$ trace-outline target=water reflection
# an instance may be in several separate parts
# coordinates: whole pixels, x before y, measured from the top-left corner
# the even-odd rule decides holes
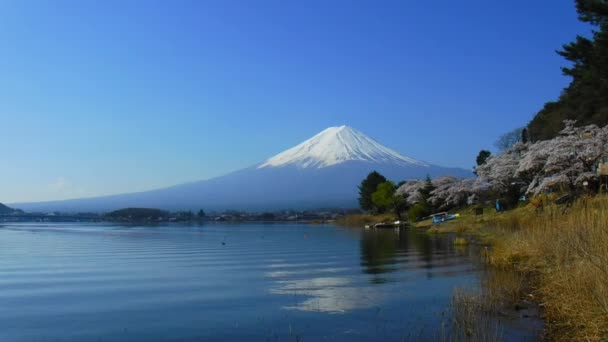
[[[376,275],[393,272],[397,270],[396,264],[397,262],[396,256],[398,251],[405,251],[407,248],[407,241],[403,242],[401,238],[402,234],[396,233],[392,231],[363,231],[360,242],[361,256],[361,265],[365,273]],[[385,282],[386,278],[379,276],[374,278],[377,283]]]
[[[166,225],[143,227],[96,224],[54,224],[50,225],[5,225],[0,231],[0,341],[58,340],[67,341],[96,340],[255,340],[264,335],[277,340],[293,340],[295,336],[305,336],[304,340],[385,341],[417,336],[424,341],[433,336],[420,333],[437,330],[455,286],[470,287],[477,277],[465,251],[457,252],[448,237],[432,237],[412,229],[396,234],[391,231],[365,231],[332,226],[259,224],[191,226]]]
[[[346,277],[316,277],[318,278],[286,280],[277,281],[278,287],[271,289],[270,293],[285,295],[292,295],[297,301],[293,304],[284,306],[285,309],[314,312],[337,313],[345,313],[352,310],[370,308],[379,305],[383,300],[383,294],[376,291],[370,286],[358,286],[353,279]]]
[[[331,313],[345,313],[352,310],[379,307],[390,297],[388,287],[404,288],[400,283],[415,282],[436,277],[449,277],[473,271],[464,253],[455,251],[450,238],[444,236],[440,237],[431,236],[415,229],[405,229],[400,231],[386,230],[365,230],[360,232],[359,240],[360,258],[358,266],[360,272],[356,272],[356,263],[352,268],[344,267],[337,267],[331,263],[304,266],[299,264],[282,263],[269,265],[265,276],[274,280],[270,293],[291,296],[295,299],[292,304],[283,306],[283,309]]]
[[[401,268],[410,268],[427,269],[426,277],[431,278],[435,275],[431,271],[434,267],[443,265],[443,255],[454,252],[450,239],[434,237],[414,229],[403,229],[399,231],[387,230],[362,231],[360,243],[361,257],[361,265],[365,273],[373,275],[370,282],[377,283],[383,283],[390,280],[385,274],[394,272]]]

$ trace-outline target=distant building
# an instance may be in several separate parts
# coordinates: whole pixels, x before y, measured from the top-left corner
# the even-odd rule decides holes
[[[604,153],[600,158],[598,163],[596,171],[599,178],[600,184],[600,191],[608,192],[608,149],[606,149]]]

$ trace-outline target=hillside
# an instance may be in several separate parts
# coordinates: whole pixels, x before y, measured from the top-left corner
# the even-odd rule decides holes
[[[0,214],[10,214],[16,212],[17,210],[11,208],[1,203],[0,204]]]
[[[571,67],[562,68],[563,74],[572,78],[571,83],[564,90],[557,101],[546,103],[528,125],[528,132],[532,140],[545,140],[555,137],[562,128],[564,119],[577,120],[577,126],[595,124],[602,127],[608,124],[608,2],[577,0],[577,9],[580,20],[594,26],[594,32],[591,38],[578,36],[575,41],[565,45],[558,53],[571,63]]]

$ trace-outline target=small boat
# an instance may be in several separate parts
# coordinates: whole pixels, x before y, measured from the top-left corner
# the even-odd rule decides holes
[[[393,222],[382,222],[372,225],[372,227],[376,229],[393,228],[400,228],[405,226],[406,224],[405,222],[399,221],[395,221]]]
[[[432,218],[433,224],[437,225],[442,223],[446,221],[452,220],[457,218],[461,215],[457,214],[450,214],[447,212],[442,212],[440,213],[434,214],[430,216]]]

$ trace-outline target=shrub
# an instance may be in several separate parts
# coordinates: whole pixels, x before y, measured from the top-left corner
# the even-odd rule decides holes
[[[411,208],[408,213],[409,215],[410,221],[414,222],[419,220],[431,214],[431,211],[428,205],[424,203],[418,203]]]

